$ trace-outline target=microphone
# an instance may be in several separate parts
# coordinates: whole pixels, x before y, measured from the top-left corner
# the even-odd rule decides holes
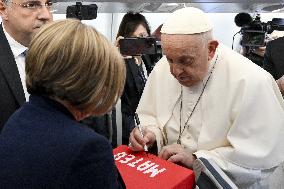
[[[242,27],[249,24],[253,21],[252,16],[251,18],[250,14],[246,13],[239,13],[235,16],[234,20],[235,24],[239,27]]]

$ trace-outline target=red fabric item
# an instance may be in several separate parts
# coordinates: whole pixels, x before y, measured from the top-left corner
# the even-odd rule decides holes
[[[113,150],[115,162],[118,169],[126,185],[126,189],[188,189],[192,189],[195,185],[195,177],[193,171],[170,162],[161,159],[156,156],[149,153],[143,152],[134,152],[130,150],[128,146],[122,145]]]

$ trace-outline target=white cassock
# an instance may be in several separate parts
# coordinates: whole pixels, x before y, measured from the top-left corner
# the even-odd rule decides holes
[[[284,102],[277,85],[272,76],[267,72],[244,57],[228,48],[223,45],[219,45],[216,53],[210,64],[210,67],[206,78],[200,84],[193,87],[182,87],[178,82],[170,73],[169,65],[165,56],[159,61],[150,75],[145,88],[137,110],[142,126],[146,127],[155,133],[159,150],[166,145],[176,143],[180,132],[180,124],[182,129],[200,94],[209,75],[215,60],[216,64],[203,94],[200,100],[181,137],[181,143],[187,151],[193,153],[198,157],[203,157],[208,159],[212,159],[219,165],[238,186],[242,188],[259,188],[261,181],[265,179],[284,159]],[[184,108],[180,109],[181,98],[182,102]],[[265,183],[261,184],[265,189]]]

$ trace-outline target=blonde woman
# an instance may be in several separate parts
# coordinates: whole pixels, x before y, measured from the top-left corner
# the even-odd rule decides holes
[[[84,25],[78,20],[68,20],[57,21],[42,27],[32,40],[26,59],[26,80],[28,92],[31,94],[30,101],[24,104],[5,124],[0,141],[0,188],[89,188],[123,188],[124,184],[115,167],[111,147],[106,139],[78,122],[90,115],[101,115],[110,110],[122,92],[125,79],[125,67],[120,52],[92,27]]]

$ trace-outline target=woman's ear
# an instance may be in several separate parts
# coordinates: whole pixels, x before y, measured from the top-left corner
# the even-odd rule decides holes
[[[215,40],[213,40],[209,42],[208,49],[208,59],[211,60],[214,56],[217,48],[219,44],[219,42]]]

